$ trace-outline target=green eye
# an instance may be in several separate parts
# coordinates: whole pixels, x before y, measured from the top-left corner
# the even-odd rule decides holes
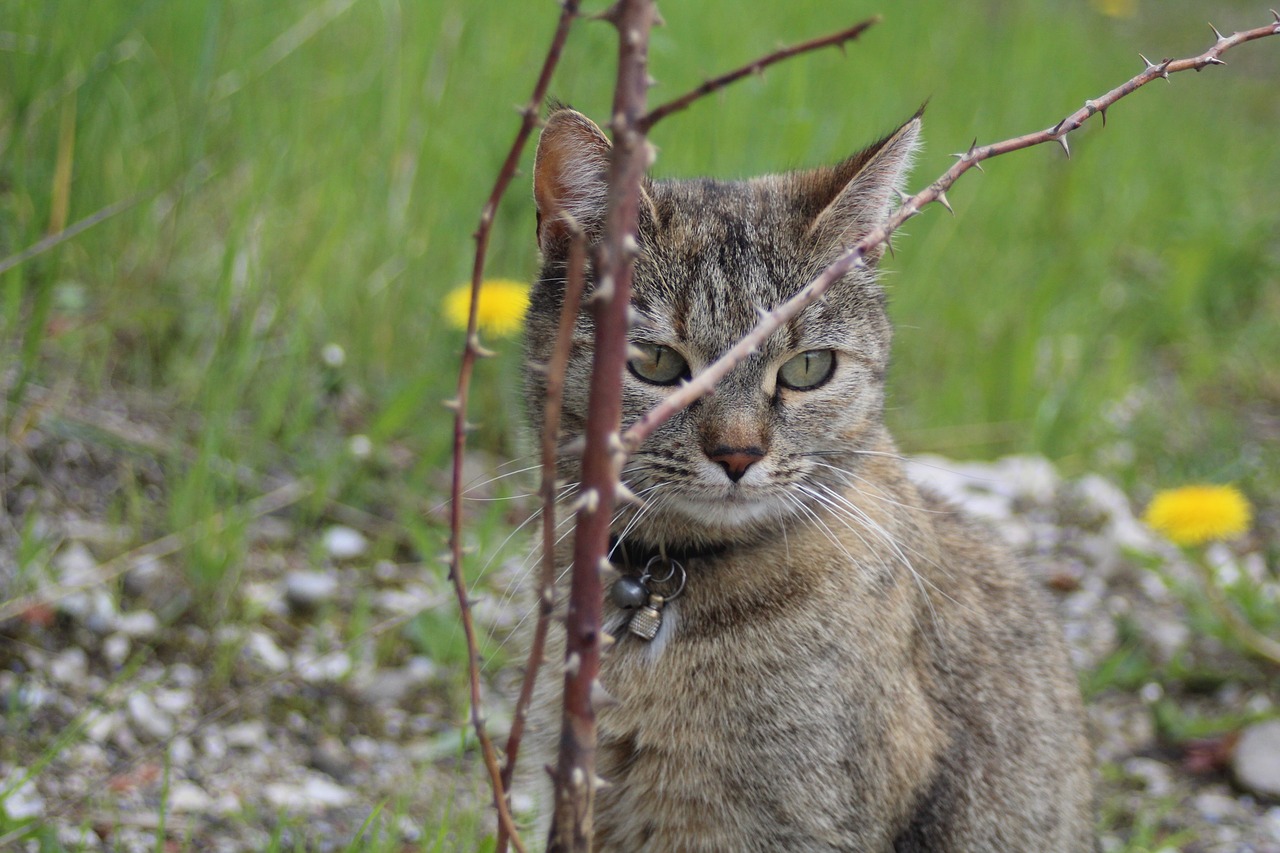
[[[834,372],[835,360],[834,352],[830,350],[814,350],[801,353],[783,364],[778,373],[778,381],[783,387],[793,390],[810,390],[825,384]]]
[[[684,358],[671,348],[666,346],[642,343],[631,345],[641,354],[628,361],[628,367],[635,376],[646,382],[657,385],[672,385],[689,375],[689,367]]]

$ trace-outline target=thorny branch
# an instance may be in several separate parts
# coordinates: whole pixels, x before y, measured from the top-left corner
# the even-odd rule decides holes
[[[967,152],[956,154],[957,162],[926,188],[911,196],[903,196],[901,206],[885,223],[868,233],[793,297],[772,310],[761,312],[761,319],[753,330],[723,355],[644,415],[623,434],[622,439],[629,452],[635,450],[658,426],[702,396],[711,393],[718,382],[769,338],[775,331],[823,294],[833,283],[852,270],[865,264],[865,255],[877,246],[888,241],[898,227],[921,212],[924,206],[936,201],[951,211],[945,192],[966,172],[993,157],[1052,141],[1060,144],[1069,156],[1067,136],[1095,114],[1102,114],[1105,123],[1106,110],[1119,100],[1156,79],[1167,79],[1174,73],[1227,64],[1219,57],[1230,49],[1249,41],[1280,34],[1280,15],[1273,10],[1274,23],[1226,36],[1213,27],[1216,40],[1213,46],[1197,56],[1178,60],[1166,59],[1154,64],[1142,56],[1145,67],[1141,73],[1097,98],[1086,101],[1082,107],[1047,129],[983,146],[971,145]]]
[[[762,73],[768,66],[804,53],[812,52],[830,46],[835,46],[843,49],[846,43],[856,38],[882,19],[875,16],[839,32],[780,49],[736,69],[709,80],[682,96],[665,103],[647,113],[641,121],[641,127],[646,132],[662,119],[686,108],[695,101],[750,75]]]
[[[601,564],[605,559],[610,526],[624,453],[618,437],[621,421],[622,375],[628,355],[628,315],[643,179],[654,155],[642,125],[649,82],[647,68],[649,36],[657,16],[652,0],[620,0],[604,15],[618,30],[619,54],[611,126],[613,136],[604,237],[596,250],[598,274],[592,300],[596,331],[583,456],[581,494],[575,524],[574,556],[566,619],[564,700],[559,755],[554,772],[555,794],[548,852],[586,853],[592,849],[596,733],[593,701],[603,642]]]
[[[586,257],[586,236],[576,228],[571,237],[566,285],[555,346],[546,367],[546,384],[544,392],[544,420],[541,445],[541,473],[540,498],[542,510],[541,568],[538,583],[538,615],[528,655],[525,674],[516,704],[506,749],[506,761],[501,780],[509,793],[538,673],[545,654],[546,639],[555,602],[556,559],[557,442],[563,399],[564,376],[570,352],[573,328],[580,310],[585,279]],[[507,840],[500,826],[495,853],[505,853]]]
[[[530,99],[521,112],[521,124],[482,213],[475,237],[476,245],[471,284],[471,295],[466,342],[462,357],[456,397],[447,404],[455,413],[450,523],[450,576],[455,589],[468,651],[471,715],[489,775],[501,830],[521,853],[526,850],[515,831],[496,753],[486,730],[481,701],[479,651],[463,569],[462,521],[463,463],[468,426],[466,418],[471,377],[476,359],[489,353],[480,345],[477,329],[477,311],[489,239],[497,206],[514,177],[519,157],[538,120],[539,112],[573,20],[577,17],[580,0],[565,0],[559,21]]]

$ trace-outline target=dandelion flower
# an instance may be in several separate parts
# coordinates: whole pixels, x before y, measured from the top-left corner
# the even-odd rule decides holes
[[[1107,16],[1115,18],[1133,18],[1137,11],[1137,0],[1092,0],[1092,4],[1098,11]]]
[[[529,303],[529,288],[527,284],[511,280],[493,279],[482,282],[477,317],[478,327],[483,331],[496,336],[510,335],[520,328]],[[445,299],[444,308],[447,319],[455,327],[463,330],[467,328],[470,305],[470,284],[463,284],[451,291]]]
[[[1251,521],[1252,511],[1249,502],[1239,490],[1232,486],[1193,485],[1158,492],[1146,510],[1144,521],[1155,530],[1180,546],[1197,546],[1213,540],[1234,538],[1247,531]]]

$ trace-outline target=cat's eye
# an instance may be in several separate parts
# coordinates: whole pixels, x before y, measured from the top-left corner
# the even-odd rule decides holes
[[[811,350],[799,354],[784,363],[778,372],[778,381],[783,387],[793,390],[810,390],[818,387],[827,382],[834,372],[835,362],[834,352],[830,350]]]
[[[636,343],[631,346],[640,354],[628,361],[628,367],[635,376],[646,382],[657,385],[672,385],[689,375],[689,366],[685,359],[674,350],[667,346],[643,343]]]

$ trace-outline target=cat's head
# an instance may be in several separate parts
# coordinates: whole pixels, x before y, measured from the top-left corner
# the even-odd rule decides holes
[[[628,534],[649,543],[703,544],[751,539],[818,503],[833,501],[859,469],[859,452],[871,450],[883,440],[883,386],[892,334],[872,265],[851,273],[781,329],[706,396],[662,425],[626,463],[623,480],[646,502],[644,510],[624,512],[617,527],[635,521]],[[743,181],[645,181],[640,206],[639,245],[632,289],[634,354],[623,381],[623,427],[633,422],[686,379],[716,359],[756,324],[759,313],[789,299],[852,244],[887,217],[917,148],[920,123],[918,115],[885,138],[835,166]],[[534,186],[543,269],[533,291],[526,332],[525,398],[536,429],[541,427],[546,374],[536,368],[548,361],[556,334],[567,271],[570,220],[595,244],[604,234],[610,142],[593,122],[569,108],[550,114],[537,150]],[[587,413],[594,322],[585,301],[578,315],[566,374],[561,443],[582,435]],[[576,481],[578,463],[569,455],[560,474]]]

